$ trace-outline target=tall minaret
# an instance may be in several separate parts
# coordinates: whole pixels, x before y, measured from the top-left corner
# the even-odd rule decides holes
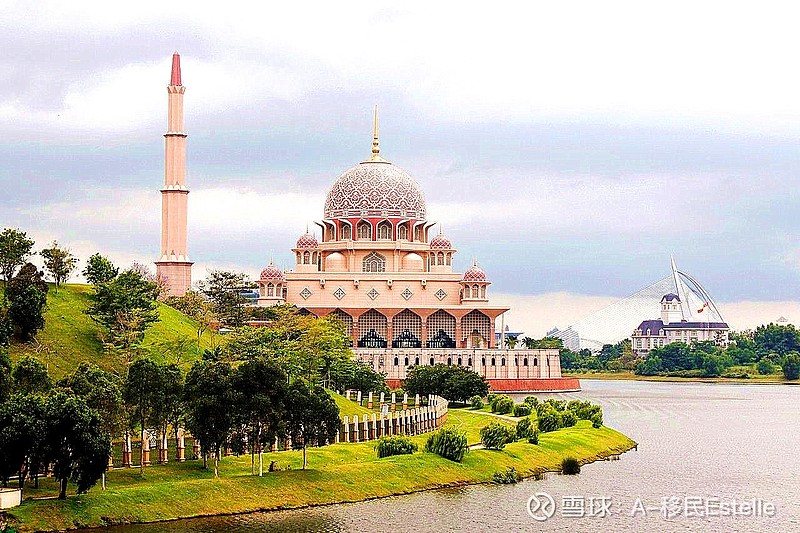
[[[165,135],[165,181],[162,190],[162,218],[161,255],[156,263],[158,277],[165,279],[168,289],[168,295],[181,296],[191,287],[191,267],[193,263],[189,261],[187,247],[187,204],[189,191],[186,186],[186,139],[187,135],[184,131],[183,97],[185,89],[181,81],[180,56],[176,51],[173,55],[170,85],[168,87],[168,126]]]

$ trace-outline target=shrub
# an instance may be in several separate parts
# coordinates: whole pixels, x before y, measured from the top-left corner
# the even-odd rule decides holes
[[[537,397],[532,396],[528,396],[523,400],[523,404],[531,406],[532,409],[536,409],[536,408],[539,403],[539,401]]]
[[[539,405],[537,409],[538,421],[538,429],[542,432],[549,432],[554,431],[562,427],[561,413],[555,410],[551,405],[543,403]]]
[[[514,429],[510,427],[497,422],[493,422],[480,430],[481,441],[486,449],[502,450],[506,444],[510,443],[517,439]]]
[[[501,395],[497,397],[492,405],[492,412],[500,414],[504,414],[511,413],[514,407],[514,401],[509,396]]]
[[[787,380],[797,380],[800,376],[800,355],[796,352],[789,352],[783,359],[781,364],[784,375]]]
[[[573,457],[567,457],[562,460],[561,468],[562,473],[568,475],[572,475],[579,474],[581,468],[579,462]]]
[[[468,449],[466,433],[450,427],[445,427],[431,434],[428,438],[425,447],[425,452],[434,453],[452,461],[461,462]]]
[[[521,478],[514,467],[508,467],[505,471],[501,472],[495,472],[493,475],[493,482],[500,484],[516,484]]]
[[[481,397],[477,395],[470,397],[469,402],[470,404],[473,409],[481,409],[484,407],[484,403]]]
[[[774,366],[767,358],[762,358],[757,365],[757,370],[759,374],[764,375],[768,375],[774,373]]]
[[[599,428],[603,425],[603,421],[602,412],[599,412],[592,416],[591,420],[593,428]]]
[[[513,412],[513,416],[518,417],[528,417],[531,413],[531,406],[524,404],[518,404],[514,405]]]
[[[538,429],[534,429],[530,436],[528,436],[528,443],[536,445],[540,444],[539,443],[539,431]]]
[[[493,405],[495,401],[500,395],[492,393],[489,393],[487,397],[487,404],[492,405]]]
[[[572,427],[576,424],[578,419],[574,412],[570,411],[566,411],[563,413],[561,413],[561,427]]]
[[[376,447],[378,458],[382,458],[397,455],[412,454],[418,450],[418,445],[405,436],[397,435],[390,437],[384,437],[379,440]]]
[[[565,411],[567,403],[565,400],[547,399],[542,403],[552,406],[555,410],[560,411]]]
[[[516,435],[517,439],[524,439],[529,438],[535,429],[534,428],[531,420],[529,417],[525,417],[518,422],[516,426]]]

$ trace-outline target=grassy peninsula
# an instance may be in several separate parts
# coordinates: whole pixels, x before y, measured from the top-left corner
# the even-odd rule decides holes
[[[502,451],[470,450],[462,463],[455,463],[430,453],[421,453],[377,459],[373,443],[343,443],[309,450],[309,469],[303,472],[301,451],[293,451],[265,454],[265,465],[274,460],[282,470],[259,477],[251,475],[250,456],[224,458],[220,464],[220,479],[214,479],[211,471],[203,470],[200,461],[150,466],[142,479],[137,469],[116,469],[107,474],[107,491],[96,487],[88,493],[63,500],[54,499],[56,488],[51,479],[42,480],[40,489],[26,488],[24,505],[11,510],[10,516],[21,531],[58,530],[124,523],[157,521],[202,516],[294,508],[358,501],[444,487],[492,482],[493,474],[513,466],[523,477],[559,469],[563,457],[572,456],[586,463],[624,452],[635,446],[634,441],[607,426],[595,430],[588,421],[579,421],[576,426],[541,435],[539,446],[522,441],[509,444]],[[465,430],[470,444],[478,444],[480,428],[487,424],[489,416],[462,409],[450,410],[447,423]],[[426,435],[413,437],[422,450]],[[501,423],[511,423],[497,417]]]

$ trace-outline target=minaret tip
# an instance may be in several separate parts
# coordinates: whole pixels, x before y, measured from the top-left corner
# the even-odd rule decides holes
[[[176,50],[173,54],[172,61],[171,79],[170,84],[172,86],[182,86],[181,78],[180,55]]]
[[[380,162],[386,161],[380,157],[379,140],[378,108],[377,103],[374,108],[373,138],[372,143],[372,154],[369,161]]]

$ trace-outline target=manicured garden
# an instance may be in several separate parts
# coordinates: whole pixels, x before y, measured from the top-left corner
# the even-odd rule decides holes
[[[107,474],[107,491],[96,487],[86,494],[71,496],[64,500],[56,500],[57,488],[52,479],[42,479],[38,490],[26,487],[24,504],[10,513],[24,531],[61,529],[129,522],[155,521],[187,517],[291,508],[354,501],[443,487],[493,482],[494,474],[513,467],[521,476],[530,476],[547,471],[559,471],[564,457],[571,456],[585,463],[629,450],[636,444],[625,436],[607,427],[595,428],[587,421],[579,421],[575,426],[541,434],[538,446],[522,440],[508,444],[501,450],[472,450],[458,463],[422,451],[378,459],[374,443],[342,443],[308,450],[308,470],[302,471],[302,451],[293,451],[265,454],[265,464],[275,460],[280,471],[265,473],[263,477],[251,476],[250,456],[226,457],[220,463],[220,478],[214,479],[212,470],[204,470],[200,461],[150,466],[142,479],[137,469],[115,469]],[[480,429],[495,420],[505,424],[504,420],[462,409],[450,410],[447,425],[464,431],[470,444],[480,443]],[[428,436],[420,435],[410,438],[423,450]]]

